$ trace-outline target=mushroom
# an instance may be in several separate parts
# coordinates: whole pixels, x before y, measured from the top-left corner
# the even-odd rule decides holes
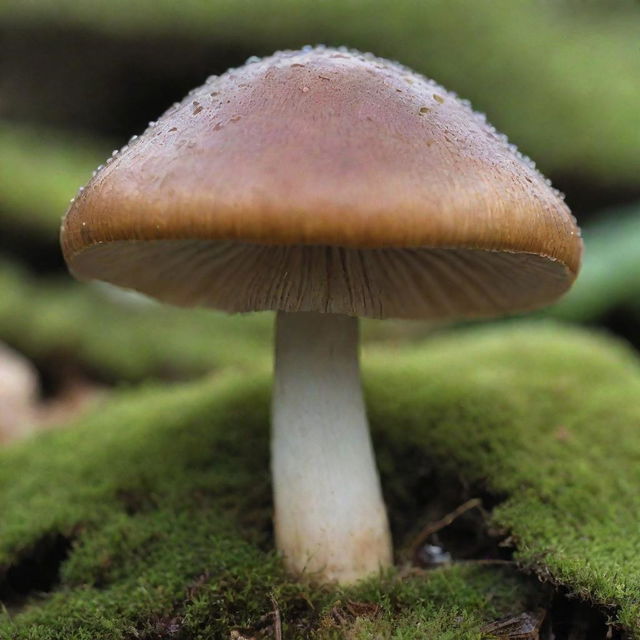
[[[390,534],[369,434],[358,363],[358,316],[439,319],[495,316],[539,307],[558,298],[575,280],[582,250],[579,230],[561,197],[527,160],[466,103],[437,84],[396,63],[353,51],[308,47],[300,51],[281,52],[207,80],[107,162],[73,202],[62,225],[61,243],[71,272],[80,279],[108,281],[177,305],[212,307],[230,312],[277,310],[272,455],[276,542],[289,570],[321,582],[350,583],[390,565],[392,558]]]

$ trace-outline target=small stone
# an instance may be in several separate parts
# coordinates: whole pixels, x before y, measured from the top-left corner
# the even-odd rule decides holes
[[[24,357],[0,342],[0,443],[4,443],[26,435],[31,432],[36,419],[37,405],[39,393],[39,385],[38,374],[34,366]]]

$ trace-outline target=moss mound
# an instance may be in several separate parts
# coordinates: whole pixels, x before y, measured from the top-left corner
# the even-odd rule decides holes
[[[274,637],[279,620],[284,638],[394,638],[481,639],[486,622],[544,605],[548,596],[544,587],[511,566],[467,561],[426,572],[399,570],[348,590],[322,589],[288,580],[271,550],[268,421],[269,376],[266,371],[249,377],[231,373],[195,384],[121,392],[97,412],[69,429],[44,435],[0,453],[0,597],[6,609],[0,616],[0,639],[74,639]],[[406,353],[374,350],[364,358],[370,415],[399,557],[405,557],[408,543],[434,512],[446,513],[446,487],[458,485],[465,497],[481,497],[490,513],[490,525],[515,544],[518,564],[603,607],[631,633],[640,634],[640,537],[637,526],[640,443],[640,366],[622,346],[585,333],[541,324],[532,324],[457,332]]]

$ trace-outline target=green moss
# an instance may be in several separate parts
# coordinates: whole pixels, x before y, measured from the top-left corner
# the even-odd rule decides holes
[[[640,23],[640,9],[632,2],[614,4],[562,2],[540,4],[532,0],[522,1],[497,0],[480,5],[472,0],[398,0],[391,5],[374,0],[332,0],[319,3],[308,0],[273,0],[240,4],[231,0],[181,2],[179,8],[169,0],[136,1],[135,6],[125,0],[96,0],[83,2],[40,0],[6,0],[0,7],[0,20],[8,29],[17,24],[37,24],[45,29],[66,26],[87,28],[111,34],[114,38],[135,37],[145,34],[220,42],[221,49],[228,50],[230,46],[259,54],[286,47],[294,48],[310,42],[353,46],[397,59],[433,77],[465,97],[490,116],[490,120],[550,172],[563,172],[611,184],[637,184],[640,161],[640,85],[638,81],[637,34]]]
[[[58,584],[48,595],[31,596],[27,603],[9,598],[10,612],[0,616],[0,637],[15,640],[172,637],[189,638],[229,637],[230,628],[254,633],[269,626],[276,603],[288,637],[481,639],[481,625],[498,616],[523,612],[545,597],[537,584],[510,569],[461,563],[441,570],[409,576],[396,572],[343,592],[288,581],[272,551],[268,459],[268,376],[228,374],[194,384],[120,392],[110,403],[68,430],[49,433],[0,453],[0,566],[13,567],[0,582],[1,593],[26,559],[44,553],[55,532],[73,541]],[[365,358],[368,402],[386,497],[395,526],[411,517],[418,528],[428,509],[429,488],[422,487],[424,464],[434,465],[441,477],[458,478],[474,492],[485,490],[504,499],[492,514],[493,526],[509,529],[516,543],[519,563],[583,596],[617,607],[617,618],[635,632],[640,631],[637,603],[640,598],[640,536],[637,529],[640,441],[638,437],[640,372],[637,360],[620,345],[590,334],[530,322],[516,326],[458,332],[407,352],[371,348]]]

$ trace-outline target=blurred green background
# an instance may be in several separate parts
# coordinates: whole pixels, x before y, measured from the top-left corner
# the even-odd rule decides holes
[[[586,249],[583,272],[573,291],[561,303],[543,313],[568,321],[603,326],[640,347],[640,6],[636,2],[505,0],[479,3],[471,0],[398,0],[388,3],[359,0],[218,0],[214,2],[149,0],[132,3],[122,0],[5,0],[0,10],[0,338],[31,358],[52,387],[60,359],[101,382],[186,377],[226,364],[249,362],[258,350],[270,351],[270,315],[237,317],[208,312],[186,312],[136,301],[103,288],[76,283],[67,275],[57,244],[58,227],[69,200],[98,164],[208,75],[242,64],[247,57],[312,43],[349,46],[395,59],[431,77],[473,103],[562,189],[584,230]],[[365,338],[395,342],[420,339],[434,329],[420,323],[368,322]]]

